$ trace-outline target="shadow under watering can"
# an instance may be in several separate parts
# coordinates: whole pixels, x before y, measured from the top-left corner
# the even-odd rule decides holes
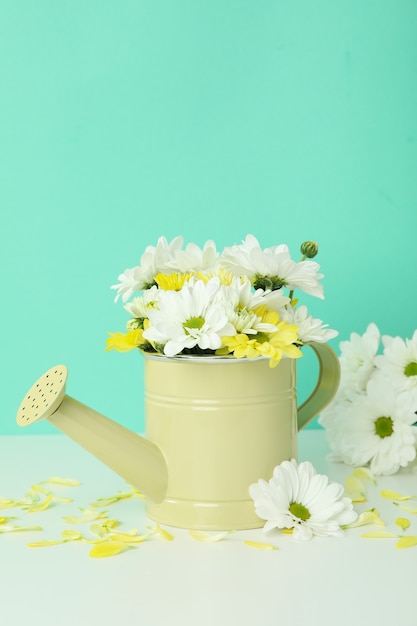
[[[339,359],[327,344],[310,343],[319,363],[318,379],[315,389],[303,404],[297,409],[296,388],[296,361],[283,358],[276,368],[270,368],[268,359],[243,359],[212,357],[168,357],[145,353],[145,423],[146,437],[141,437],[66,394],[67,369],[63,364],[51,368],[29,389],[18,410],[16,421],[21,427],[46,419],[147,496],[147,516],[158,522],[182,528],[210,530],[245,529],[262,527],[265,522],[257,517],[248,490],[249,485],[262,478],[269,481],[275,466],[287,459],[297,458],[297,432],[316,416],[334,397],[340,381]]]

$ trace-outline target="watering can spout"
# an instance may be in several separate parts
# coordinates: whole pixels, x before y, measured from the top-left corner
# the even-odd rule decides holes
[[[168,483],[168,472],[165,457],[157,445],[120,425],[64,393],[68,369],[63,365],[59,365],[47,371],[28,391],[19,408],[16,419],[19,426],[27,426],[42,419],[46,419],[122,477],[130,484],[141,491],[155,503],[160,503],[164,498]]]

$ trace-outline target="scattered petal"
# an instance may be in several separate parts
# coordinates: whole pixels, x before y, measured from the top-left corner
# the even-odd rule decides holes
[[[71,530],[63,530],[61,534],[62,539],[63,539],[67,541],[73,541],[80,540],[82,539],[82,535],[80,532]]]
[[[220,533],[212,534],[197,530],[189,530],[190,536],[194,539],[201,542],[207,542],[209,543],[218,542],[224,539],[228,535],[234,532],[233,530],[221,532]]]
[[[366,489],[364,485],[360,479],[355,476],[351,475],[346,478],[345,485],[345,493],[353,502],[357,503],[362,502],[366,502]]]
[[[379,514],[375,508],[367,511],[362,512],[359,516],[357,520],[343,527],[345,529],[349,529],[365,525],[372,524],[376,524],[381,526],[385,526],[385,522],[380,518]]]
[[[155,532],[161,536],[164,539],[168,541],[172,541],[174,538],[174,536],[170,533],[164,529],[160,527],[159,523],[157,523],[155,527]],[[151,530],[153,530],[152,527]]]
[[[79,509],[83,512],[81,516],[63,516],[64,521],[71,524],[88,523],[99,519],[107,518],[106,511],[100,512],[93,511],[86,509]]]
[[[404,531],[408,529],[410,525],[410,520],[409,520],[406,518],[402,517],[398,517],[395,521],[395,523],[400,529]]]
[[[124,499],[131,498],[133,494],[131,493],[120,493],[113,496],[106,497],[100,498],[89,504],[95,508],[102,508],[116,503]]]
[[[376,531],[374,532],[366,533],[361,535],[361,537],[366,538],[398,538],[399,536],[398,534],[388,531]]]
[[[4,524],[10,522],[8,521],[12,520],[17,518],[14,516],[3,516],[1,517],[0,518],[0,524]]]
[[[118,554],[128,548],[130,547],[124,542],[116,540],[108,540],[110,541],[101,542],[94,545],[89,554],[90,557],[95,558],[103,558],[113,556]]]
[[[0,529],[0,533],[16,532],[35,531],[39,531],[44,529],[40,526],[30,526],[26,527],[18,526],[2,526]]]
[[[412,514],[417,514],[417,506],[410,506],[394,502],[393,504],[397,506],[402,510]]]
[[[374,475],[370,470],[369,468],[365,467],[356,467],[353,471],[353,475],[358,478],[363,480],[367,480],[373,484],[376,484],[376,479]]]
[[[66,541],[64,540],[40,540],[42,541],[33,542],[26,544],[29,547],[37,548],[42,547],[48,547],[66,543]]]
[[[381,490],[380,495],[384,498],[392,500],[402,501],[406,501],[412,499],[413,499],[414,496],[409,496],[401,494],[398,492],[390,490]]]
[[[264,550],[276,550],[279,548],[278,547],[272,544],[264,542],[245,540],[243,543],[248,546],[254,548]]]
[[[417,545],[417,536],[404,536],[400,538],[396,544],[396,548],[407,548],[412,547]]]
[[[81,483],[78,480],[69,478],[53,477],[51,477],[41,481],[40,485],[46,483],[59,485],[71,487],[80,486]]]
[[[28,512],[38,512],[46,510],[50,505],[52,503],[53,499],[52,495],[48,495],[44,500],[39,503],[35,504],[31,506],[27,506],[23,507],[26,508]]]
[[[17,505],[18,507],[18,501],[4,498],[0,497],[0,509],[13,508],[15,508]]]
[[[41,493],[45,495],[52,495],[51,491],[41,486],[41,485],[36,484],[31,486],[31,491],[37,492]]]

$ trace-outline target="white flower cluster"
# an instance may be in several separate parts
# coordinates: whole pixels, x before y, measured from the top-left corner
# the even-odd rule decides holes
[[[120,282],[111,287],[117,291],[115,300],[121,297],[126,309],[132,317],[127,324],[127,330],[143,329],[141,340],[146,340],[157,350],[168,356],[174,356],[188,350],[215,351],[222,347],[222,337],[239,335],[249,337],[245,345],[236,345],[235,355],[244,349],[246,357],[264,349],[257,344],[253,348],[253,339],[264,333],[273,333],[281,329],[277,322],[298,328],[294,344],[300,345],[311,341],[324,342],[338,335],[336,331],[330,329],[319,320],[309,315],[306,306],[294,307],[291,302],[292,292],[296,289],[320,298],[324,298],[319,265],[311,260],[307,252],[298,263],[291,259],[288,248],[285,244],[262,249],[254,236],[248,235],[242,244],[226,248],[218,254],[214,241],[207,241],[202,248],[190,242],[183,250],[183,237],[177,237],[169,243],[164,236],[159,239],[156,246],[148,246],[141,258],[139,266],[126,269],[118,278]],[[258,311],[264,306],[267,311],[278,313],[275,317],[261,316]],[[117,337],[110,340],[109,346],[118,349]]]
[[[417,329],[411,339],[404,340],[399,337],[381,336],[376,324],[371,323],[362,336],[352,333],[349,341],[340,342],[341,385],[335,399],[321,414],[318,422],[326,428],[327,437],[335,458],[350,465],[360,466],[369,464],[373,474],[393,474],[416,459],[417,427]],[[382,354],[377,354],[382,344]]]

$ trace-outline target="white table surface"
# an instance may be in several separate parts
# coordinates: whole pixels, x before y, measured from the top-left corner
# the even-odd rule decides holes
[[[17,509],[4,509],[0,515],[18,515],[20,525],[42,525],[43,532],[0,534],[0,620],[7,626],[30,624],[34,626],[135,625],[153,626],[168,625],[268,625],[282,624],[318,626],[373,623],[379,626],[417,625],[417,547],[396,550],[394,539],[363,539],[361,533],[381,528],[370,526],[350,530],[341,538],[315,538],[308,542],[298,542],[291,536],[275,531],[266,534],[260,530],[240,531],[215,544],[201,543],[192,539],[186,530],[170,529],[175,538],[169,542],[156,537],[114,557],[95,559],[88,557],[90,545],[78,542],[38,549],[26,547],[29,541],[58,538],[62,530],[70,527],[61,516],[80,514],[79,507],[88,508],[91,501],[126,490],[125,482],[63,435],[0,436],[0,497],[14,499],[24,496],[32,484],[52,476],[78,478],[82,484],[77,488],[50,487],[56,494],[74,497],[73,503],[59,503],[44,512],[30,513]],[[407,533],[417,535],[417,515],[407,514],[379,495],[382,488],[417,495],[417,472],[404,470],[392,477],[380,477],[376,486],[367,484],[368,502],[355,506],[358,511],[376,507],[390,530],[396,531],[395,520],[398,515],[410,518],[411,526]],[[327,461],[328,448],[323,431],[306,430],[299,435],[299,460],[310,460],[318,471],[342,483],[353,468]],[[122,501],[107,508],[109,516],[119,518],[122,529],[139,528],[142,532],[150,522],[146,517],[143,500],[135,498]],[[245,546],[244,539],[273,542],[280,548],[274,551],[263,551]],[[71,528],[87,532],[89,524]]]

